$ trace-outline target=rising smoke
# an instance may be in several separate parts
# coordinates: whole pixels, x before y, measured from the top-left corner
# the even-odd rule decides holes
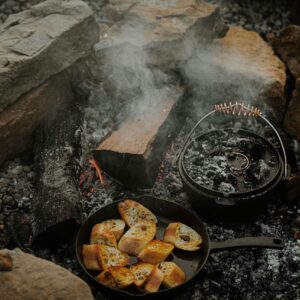
[[[269,110],[261,99],[261,94],[270,83],[266,78],[269,78],[268,70],[264,70],[260,65],[240,51],[235,51],[229,48],[225,50],[223,45],[217,39],[211,43],[204,42],[195,48],[195,39],[193,35],[187,35],[183,40],[180,53],[190,58],[182,60],[182,56],[177,58],[181,63],[178,71],[192,95],[191,99],[186,99],[185,103],[197,118],[210,111],[215,103],[242,101],[246,103],[257,104],[264,111]],[[137,115],[143,116],[151,108],[168,97],[170,89],[181,80],[161,69],[157,65],[154,67],[149,65],[149,58],[146,46],[148,42],[145,33],[145,23],[133,18],[130,22],[126,20],[121,21],[121,26],[117,27],[117,32],[111,27],[99,45],[110,45],[109,47],[105,46],[106,50],[102,51],[100,46],[101,58],[101,66],[105,90],[111,94],[111,98],[117,109],[121,109],[123,114],[129,117]],[[153,4],[159,5],[164,7],[176,4],[177,0],[163,1],[154,0],[148,1],[140,1],[148,5]]]
[[[271,86],[271,76],[268,70],[264,70],[261,65],[251,58],[241,52],[235,51],[231,49],[225,49],[217,40],[206,48],[201,48],[182,66],[181,70],[187,84],[193,92],[193,100],[192,102],[194,110],[200,107],[199,111],[202,113],[203,109],[207,111],[216,103],[231,102],[242,102],[253,105],[258,105],[264,111],[270,112],[270,108],[262,100],[262,95],[264,91]]]
[[[105,69],[107,74],[109,74],[105,81],[109,83],[107,88],[114,90],[115,98],[120,99],[126,104],[126,111],[129,116],[145,114],[150,108],[163,101],[169,94],[170,90],[176,81],[173,74],[168,74],[156,67],[152,67],[148,66],[148,55],[143,46],[147,43],[144,34],[144,30],[143,26],[129,23],[122,26],[118,34],[118,46],[114,46],[104,53]]]

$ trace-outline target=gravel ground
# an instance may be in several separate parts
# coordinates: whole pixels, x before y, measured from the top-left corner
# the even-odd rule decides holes
[[[215,217],[199,214],[207,226],[210,237],[213,241],[218,241],[247,236],[278,236],[284,239],[286,246],[282,251],[267,249],[246,249],[217,252],[212,254],[200,275],[186,290],[177,294],[172,299],[182,300],[189,299],[300,299],[299,273],[300,263],[300,241],[299,237],[300,221],[299,202],[288,203],[277,197],[268,205],[267,210],[259,214],[249,221],[240,223],[236,221],[225,222]],[[162,164],[154,186],[151,190],[129,191],[106,175],[104,186],[95,179],[93,182],[94,192],[88,194],[82,189],[82,201],[85,219],[96,210],[120,197],[136,196],[148,193],[160,198],[169,199],[190,208],[189,202],[185,193],[177,170],[173,169],[171,165],[176,153],[182,145],[184,138],[194,122],[190,117],[175,141],[170,147]],[[2,223],[2,235],[7,238],[0,241],[1,247],[8,242],[7,234],[15,233],[10,242],[11,248],[17,245],[30,252],[30,231],[14,227],[21,223],[28,226],[28,214],[30,210],[30,200],[34,195],[34,182],[35,178],[34,167],[30,162],[31,158],[27,156],[7,162],[1,170],[1,192],[8,200],[2,201],[1,224],[3,217],[23,215],[22,219],[12,223],[11,228],[6,228],[9,222]],[[86,280],[88,280],[76,261],[73,244],[69,242],[57,247],[34,251],[34,254],[59,264]],[[104,123],[98,123],[98,134],[105,135],[109,129]],[[103,295],[100,290],[92,286],[96,299],[111,299]],[[99,92],[100,88],[95,92],[93,97]],[[204,124],[204,128],[209,125]],[[87,135],[92,135],[91,131]]]
[[[300,217],[299,202],[289,203],[277,197],[268,205],[267,210],[251,219],[241,223],[237,221],[222,221],[215,217],[208,217],[200,213],[207,227],[211,240],[218,241],[247,236],[278,236],[284,239],[286,246],[282,251],[267,249],[246,249],[217,252],[211,255],[200,275],[186,290],[177,294],[172,299],[182,300],[187,299],[300,299],[299,273],[300,263],[300,240],[295,238],[295,234],[300,228]],[[181,182],[178,172],[172,168],[172,162],[193,122],[190,118],[176,140],[170,147],[162,164],[154,186],[151,190],[129,191],[106,176],[104,187],[98,181],[94,181],[95,192],[83,198],[85,218],[103,206],[110,203],[116,199],[122,197],[136,196],[149,193],[159,198],[168,199],[185,206],[191,208]],[[67,244],[53,250],[47,249],[34,253],[60,264],[86,280],[85,274],[78,268],[72,247]],[[111,299],[104,296],[98,288],[92,286],[97,299]]]
[[[202,217],[207,225],[210,238],[217,241],[246,236],[271,235],[278,235],[285,240],[286,246],[283,251],[264,249],[247,249],[217,252],[211,255],[200,276],[190,286],[187,290],[177,294],[173,299],[294,299],[300,299],[300,241],[299,237],[300,223],[299,201],[289,203],[277,197],[268,207],[264,213],[259,215],[253,220],[242,224],[234,222],[224,222],[217,219]],[[31,153],[7,162],[0,169],[0,248],[7,246],[12,248],[17,246],[31,252],[30,243],[30,229],[29,225],[30,201],[35,192],[35,172]],[[101,185],[98,181],[94,181],[95,192],[89,193],[82,187],[84,219],[104,205],[110,203],[117,198],[149,193],[161,198],[169,199],[190,208],[178,172],[171,167],[171,163],[185,136],[193,123],[191,116],[168,151],[160,169],[155,185],[152,189],[133,192],[125,190],[122,185],[105,176],[105,184]],[[222,11],[225,21],[231,24],[236,24],[263,34],[276,30],[289,23],[289,2],[276,0],[270,1],[243,1],[223,0],[222,5]],[[85,168],[85,162],[96,140],[108,134],[123,116],[116,113],[112,116],[111,103],[103,100],[102,109],[99,114],[89,107],[83,109],[94,115],[83,125],[83,155],[80,164]],[[35,254],[59,264],[85,279],[86,278],[76,261],[73,244],[69,243],[57,247],[34,251]],[[0,1],[0,20],[5,19],[7,14],[11,13],[12,8],[7,9],[8,4],[19,3],[19,10],[31,4],[25,1]],[[94,99],[106,99],[100,86],[91,88],[90,103],[98,104]],[[89,0],[88,2],[95,11],[99,22],[103,20],[101,9],[104,1]],[[99,290],[93,287],[96,299],[107,299]],[[299,153],[299,144],[294,143],[298,164],[300,160]]]
[[[271,1],[263,0],[213,0],[208,2],[219,4],[221,8],[221,12],[224,19],[227,24],[242,26],[246,29],[256,31],[263,35],[280,29],[290,24],[292,1],[290,0],[269,0]]]

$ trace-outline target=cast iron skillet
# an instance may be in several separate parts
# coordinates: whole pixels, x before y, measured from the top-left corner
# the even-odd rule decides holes
[[[146,295],[139,292],[134,288],[123,290],[116,289],[107,287],[103,285],[94,277],[99,274],[88,271],[83,264],[82,253],[82,244],[89,244],[89,237],[93,225],[102,221],[112,218],[120,218],[117,209],[117,204],[122,200],[114,202],[102,208],[88,218],[86,222],[81,226],[76,239],[76,253],[78,261],[89,277],[101,288],[103,292],[107,292],[112,296],[117,296],[121,299],[130,297],[160,297],[183,288],[187,286],[191,281],[201,270],[205,264],[211,251],[233,248],[250,247],[263,247],[268,248],[283,249],[284,245],[280,238],[270,237],[248,237],[218,242],[210,241],[208,234],[204,225],[197,214],[182,206],[172,202],[155,198],[151,196],[142,196],[137,199],[130,198],[137,201],[152,211],[158,219],[156,239],[162,239],[164,231],[168,223],[173,222],[181,222],[193,228],[202,236],[203,242],[200,250],[195,252],[191,252],[175,249],[172,254],[168,259],[173,261],[182,268],[186,275],[186,279],[185,283],[177,287],[169,289],[162,289],[156,293]],[[132,258],[131,264],[136,262],[136,258]]]

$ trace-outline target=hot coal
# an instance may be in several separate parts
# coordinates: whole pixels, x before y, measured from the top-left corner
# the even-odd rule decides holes
[[[268,206],[264,214],[258,214],[255,219],[250,222],[237,223],[231,222],[223,222],[217,219],[208,219],[205,214],[200,212],[200,216],[205,222],[211,240],[215,241],[243,237],[243,236],[276,235],[282,237],[286,244],[285,250],[281,251],[266,249],[244,249],[219,252],[211,255],[200,276],[186,289],[177,293],[172,299],[182,300],[193,299],[259,299],[296,299],[300,297],[299,290],[300,247],[299,246],[300,240],[295,239],[294,234],[300,230],[298,220],[300,212],[297,202],[289,203],[277,196]],[[151,194],[161,198],[173,201],[186,207],[191,208],[184,191],[178,171],[172,168],[172,161],[182,145],[185,138],[194,123],[188,118],[185,124],[174,143],[170,147],[162,164],[154,187],[150,190],[130,191],[104,174],[105,185],[101,185],[96,176],[93,180],[95,192],[81,196],[85,221],[90,215],[103,206],[119,198],[136,196],[144,194]],[[23,215],[30,212],[30,200],[35,194],[35,170],[31,160],[18,159],[9,161],[0,169],[1,177],[0,184],[1,188],[2,212],[0,216],[0,248],[8,246],[12,248],[18,246],[12,238],[8,229],[8,223],[3,217],[17,213]],[[59,264],[85,280],[89,281],[85,274],[78,264],[76,259],[74,245],[72,240],[58,246],[34,251],[34,254]],[[101,289],[91,286],[96,300],[111,299],[103,294]],[[4,195],[10,196],[17,205],[2,200]],[[31,234],[27,232],[27,238],[24,237],[24,243],[28,243]],[[21,173],[13,171],[17,166]],[[32,251],[31,247],[23,244],[28,250]],[[214,129],[211,123],[208,129]],[[107,128],[104,124],[101,128]]]
[[[278,160],[274,151],[261,139],[251,135],[247,136],[247,132],[226,129],[222,130],[214,131],[196,138],[187,148],[183,158],[183,163],[187,173],[196,183],[207,189],[220,192],[226,195],[241,192],[249,192],[261,187],[272,180],[276,175],[278,168]]]
[[[282,251],[273,250],[245,249],[215,253],[211,255],[200,276],[187,289],[177,293],[172,299],[184,300],[231,299],[300,299],[299,277],[300,261],[300,240],[295,239],[294,233],[299,231],[300,201],[291,203],[277,196],[268,207],[266,213],[257,215],[253,222],[247,222],[243,224],[227,223],[217,220],[207,220],[206,215],[200,212],[201,218],[206,221],[207,228],[211,239],[215,241],[254,235],[277,235],[283,237],[286,243],[286,248]],[[106,182],[103,187],[96,178],[94,184],[95,192],[82,196],[82,202],[85,219],[96,210],[120,197],[128,197],[148,193],[167,199],[191,208],[183,189],[182,183],[178,172],[170,167],[189,130],[198,118],[193,121],[188,119],[178,137],[167,153],[153,189],[132,192],[104,175]],[[23,215],[30,213],[30,202],[35,193],[35,183],[36,175],[33,161],[18,158],[8,162],[0,168],[0,248],[7,247],[14,248],[18,245],[9,232],[8,228],[16,226],[6,218],[16,213]],[[268,32],[286,25],[288,21],[288,1],[278,0],[266,1],[222,0],[224,17],[231,24],[235,24],[264,33]],[[110,132],[115,124],[116,111],[123,111],[112,102],[103,100],[107,96],[101,94],[98,87],[96,93],[92,88],[88,87],[94,94],[94,108],[86,110],[85,130],[89,133],[83,138],[84,154],[80,166],[85,170],[88,163],[89,151],[93,148],[93,144]],[[62,266],[86,280],[87,278],[77,262],[73,242],[69,241],[61,245],[36,251],[34,254],[54,262]],[[258,124],[252,124],[250,118],[244,128],[254,128],[276,146],[276,139],[273,134],[266,136],[266,129]],[[87,0],[96,12],[96,17],[103,21],[101,6],[105,1]],[[91,286],[96,300],[110,299],[98,288]],[[297,142],[293,150],[297,157],[298,170],[300,168],[300,156],[299,145]],[[19,239],[22,247],[30,241],[30,232],[25,232],[24,239]],[[239,122],[235,122],[231,127],[241,128]],[[215,129],[211,123],[207,127],[211,129]],[[29,244],[28,251],[32,251]],[[18,230],[23,231],[24,227]]]

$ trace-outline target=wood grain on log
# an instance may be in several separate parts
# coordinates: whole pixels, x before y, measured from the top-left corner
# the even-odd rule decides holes
[[[81,220],[81,210],[80,197],[75,179],[75,164],[76,150],[78,150],[78,140],[76,137],[76,132],[80,125],[80,113],[75,109],[68,109],[59,111],[54,119],[46,121],[37,131],[35,146],[35,159],[38,170],[37,195],[32,202],[32,221],[33,241],[37,244],[42,245],[55,242],[72,237]]]
[[[177,86],[168,96],[167,98],[151,107],[145,108],[145,112],[140,112],[124,121],[120,126],[118,130],[115,131],[97,147],[94,153],[94,157],[99,163],[101,168],[109,174],[123,182],[129,186],[136,187],[151,187],[157,174],[159,166],[163,158],[172,135],[176,132],[179,124],[178,119],[178,108],[183,97],[183,89]]]

